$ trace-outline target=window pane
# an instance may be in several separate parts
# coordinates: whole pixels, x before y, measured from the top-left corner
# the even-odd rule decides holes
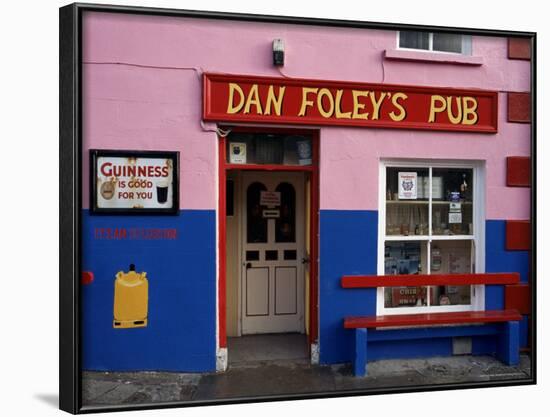
[[[472,241],[433,241],[431,248],[431,260],[430,262],[431,274],[449,274],[470,273],[474,271]],[[430,305],[467,305],[471,303],[471,286],[448,286],[442,286],[432,287]]]
[[[261,253],[257,250],[252,250],[254,251],[246,251],[246,260],[249,261],[259,261],[259,253]]]
[[[399,36],[399,46],[402,48],[407,48],[429,50],[429,32],[407,31],[400,31]]]
[[[460,52],[464,55],[472,55],[472,36],[470,35],[462,35],[462,52]]]
[[[270,134],[258,133],[232,133],[228,136],[226,152],[228,163],[265,164],[304,165],[312,165],[312,142],[310,137],[298,135]]]
[[[234,181],[231,179],[227,179],[226,182],[226,216],[233,216],[234,214]]]
[[[386,235],[401,235],[405,236],[414,235],[428,235],[428,208],[429,188],[428,184],[429,170],[425,168],[413,168],[393,167],[386,170]]]
[[[432,212],[432,231],[433,235],[473,235],[473,169],[444,169],[434,168],[432,182],[440,184],[441,193],[436,196],[434,192]]]
[[[296,260],[297,258],[297,251],[295,250],[284,250],[284,260]]]
[[[284,137],[284,159],[283,163],[286,165],[301,165],[303,166],[312,164],[312,145],[311,138],[303,136],[293,135]]]
[[[253,163],[264,164],[282,164],[284,156],[284,143],[278,135],[262,134],[257,134],[254,136],[255,162]]]
[[[247,193],[247,243],[267,243],[267,238],[268,226],[267,219],[262,217],[262,208],[260,205],[260,193],[267,190],[263,184],[256,182],[248,186]]]
[[[276,242],[295,242],[295,234],[296,218],[295,214],[296,210],[296,194],[293,185],[286,183],[281,183],[276,187],[276,191],[281,193],[281,202],[279,218],[276,219],[275,230],[275,237]]]
[[[437,33],[433,33],[433,50],[436,51],[451,52],[458,53],[462,53],[462,35],[458,34]]]
[[[385,246],[385,275],[403,275],[420,274],[426,270],[427,242],[387,242]],[[388,287],[384,289],[384,304],[386,308],[423,306],[427,306],[427,287],[414,287]]]

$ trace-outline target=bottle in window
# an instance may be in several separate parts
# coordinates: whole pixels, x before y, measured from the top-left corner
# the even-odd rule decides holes
[[[440,249],[438,247],[434,246],[432,249],[431,260],[431,271],[439,271],[441,268],[442,262],[442,258]]]
[[[466,179],[466,173],[462,174],[462,182],[460,186],[461,197],[464,201],[465,200],[467,199],[468,189],[468,185]]]

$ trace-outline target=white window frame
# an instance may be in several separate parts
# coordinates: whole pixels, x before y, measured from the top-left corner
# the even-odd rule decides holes
[[[462,38],[462,44],[460,53],[456,52],[433,50],[433,36],[434,32],[429,32],[429,42],[428,49],[412,48],[400,47],[400,35],[401,31],[396,31],[396,44],[398,50],[402,50],[422,52],[428,53],[445,54],[457,55],[472,56],[472,36],[470,35],[459,34]]]
[[[391,241],[431,241],[474,240],[474,257],[475,273],[485,273],[485,164],[481,161],[433,160],[412,159],[408,160],[391,160],[380,160],[379,169],[379,208],[377,270],[377,275],[385,275],[385,243]],[[433,235],[430,226],[426,236],[386,236],[386,170],[392,167],[429,169],[430,176],[429,191],[429,199],[431,203],[432,195],[431,179],[433,168],[465,168],[473,170],[473,197],[472,218],[474,235]],[[483,311],[485,307],[485,285],[471,285],[471,303],[466,305],[392,307],[385,307],[384,287],[377,288],[376,309],[376,315],[391,315],[444,312],[473,311]],[[432,205],[429,203],[429,224],[432,225]],[[430,244],[428,246],[427,260],[429,272]]]

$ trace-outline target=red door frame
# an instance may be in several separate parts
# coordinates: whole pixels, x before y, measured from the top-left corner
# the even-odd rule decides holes
[[[294,171],[309,172],[311,176],[310,196],[311,200],[310,215],[310,261],[309,265],[310,275],[309,298],[309,346],[317,341],[318,335],[318,262],[319,238],[318,234],[319,218],[319,130],[271,128],[232,127],[230,131],[237,132],[266,133],[285,133],[309,135],[312,139],[312,166],[304,166],[265,165],[249,164],[230,164],[226,162],[226,137],[218,136],[219,152],[219,159],[218,164],[219,172],[218,225],[218,296],[219,344],[221,348],[227,347],[226,318],[226,176],[227,170],[283,171]]]

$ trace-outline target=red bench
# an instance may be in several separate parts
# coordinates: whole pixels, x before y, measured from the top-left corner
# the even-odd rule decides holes
[[[494,334],[498,334],[499,338],[497,354],[500,360],[509,365],[515,365],[519,363],[519,321],[523,318],[517,310],[493,310],[489,311],[474,311],[374,316],[352,317],[344,317],[344,328],[355,330],[355,353],[353,363],[355,376],[362,376],[366,374],[368,355],[368,343],[373,341],[390,340],[398,338],[438,337],[468,336]],[[413,286],[462,285],[511,285],[519,283],[519,273],[494,273],[488,274],[417,275],[389,276],[344,276],[341,280],[342,288],[367,288]],[[395,332],[376,329],[390,329],[397,327],[411,327],[407,329],[399,329],[400,335],[396,336]],[[436,331],[432,331],[426,336],[426,326],[433,327],[441,326]],[[475,324],[495,324],[495,326],[471,326]]]

